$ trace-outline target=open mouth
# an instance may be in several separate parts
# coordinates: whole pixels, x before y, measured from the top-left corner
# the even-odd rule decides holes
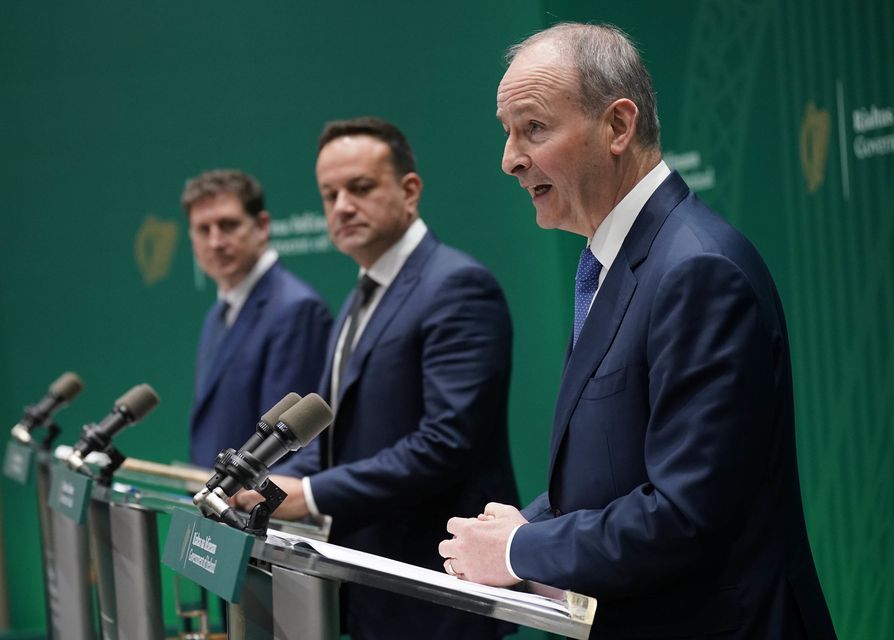
[[[536,198],[541,196],[547,193],[552,187],[552,185],[546,184],[535,185],[531,190],[530,189],[532,197]]]

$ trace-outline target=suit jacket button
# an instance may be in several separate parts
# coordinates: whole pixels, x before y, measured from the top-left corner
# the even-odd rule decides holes
[[[556,508],[555,507],[552,511],[554,517],[559,517],[562,515],[562,511],[560,509]]]

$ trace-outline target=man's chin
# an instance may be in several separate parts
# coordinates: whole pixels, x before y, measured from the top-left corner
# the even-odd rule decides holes
[[[347,232],[336,237],[333,243],[339,251],[350,256],[355,251],[364,247],[367,239],[361,234],[357,232]]]
[[[247,274],[247,272],[243,273],[237,268],[234,267],[230,268],[225,268],[217,269],[212,272],[205,272],[220,288],[229,289],[238,284]]]
[[[541,229],[548,230],[556,229],[560,226],[555,216],[551,216],[547,213],[537,209],[535,219],[536,219],[536,223]]]

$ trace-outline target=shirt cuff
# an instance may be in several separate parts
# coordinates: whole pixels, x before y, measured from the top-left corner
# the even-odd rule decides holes
[[[510,559],[510,553],[512,542],[516,533],[523,524],[520,524],[515,527],[508,538],[505,550],[505,564],[508,571],[513,578],[519,581],[523,581],[513,570]]]
[[[316,516],[320,516],[321,514],[314,500],[311,486],[310,477],[304,476],[302,479],[302,484],[305,500],[310,514]]]

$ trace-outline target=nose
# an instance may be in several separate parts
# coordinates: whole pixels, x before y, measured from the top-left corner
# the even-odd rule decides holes
[[[347,213],[351,213],[355,211],[355,207],[352,199],[351,199],[347,190],[343,189],[337,192],[333,206],[333,212],[340,215]]]
[[[509,175],[515,175],[529,168],[531,163],[529,156],[520,150],[514,136],[511,135],[507,137],[502,158],[502,170]]]
[[[208,243],[213,249],[223,245],[224,238],[224,234],[220,227],[216,224],[212,224],[209,228],[208,235]]]

